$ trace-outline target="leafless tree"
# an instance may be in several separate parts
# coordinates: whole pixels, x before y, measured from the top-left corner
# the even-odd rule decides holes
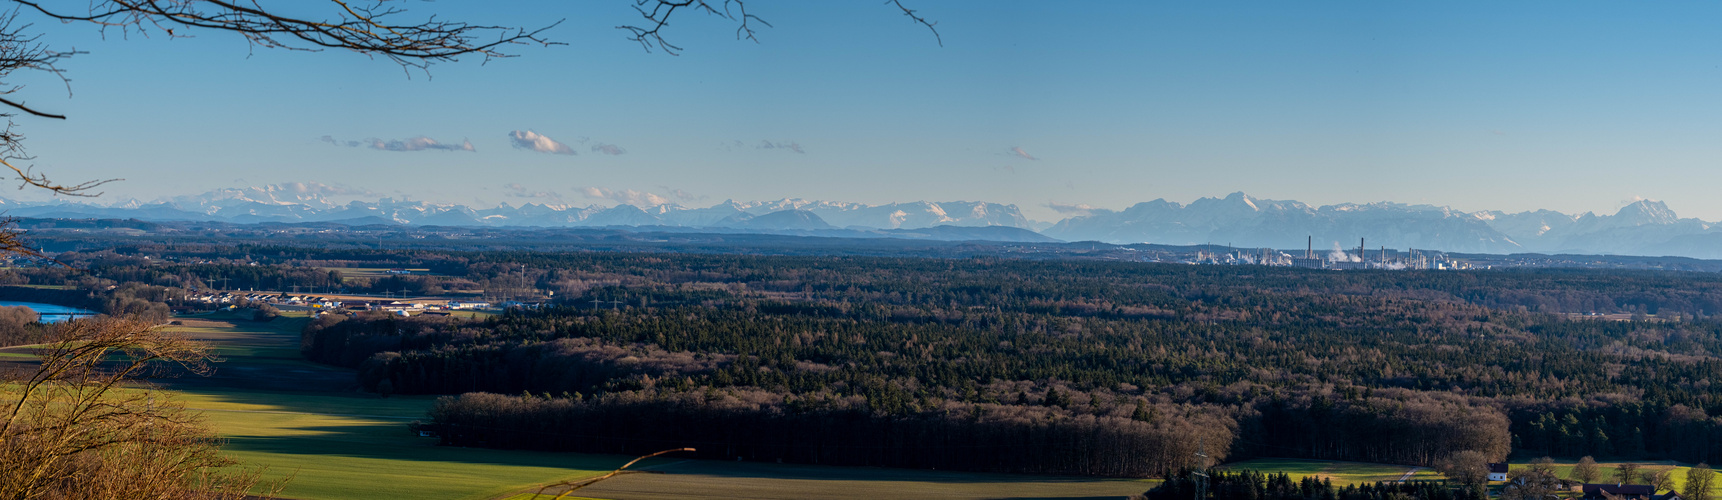
[[[1660,491],[1671,491],[1675,489],[1675,484],[1674,479],[1675,468],[1671,467],[1666,467],[1657,470],[1650,474],[1649,481],[1655,490]]]
[[[1502,488],[1500,496],[1501,500],[1551,500],[1557,497],[1556,492],[1563,489],[1562,481],[1553,473],[1552,467],[1531,467],[1510,472],[1507,484]]]
[[[1465,450],[1454,453],[1439,464],[1438,470],[1449,480],[1481,492],[1486,489],[1490,472],[1488,466],[1492,458],[1482,452],[1471,450]]]
[[[1569,477],[1584,483],[1595,483],[1597,479],[1601,477],[1600,467],[1593,457],[1589,456],[1584,456],[1574,466]]]
[[[1637,484],[1640,478],[1640,467],[1637,463],[1623,462],[1616,466],[1615,476],[1619,484]]]
[[[182,336],[167,333],[144,321],[125,319],[89,319],[57,324],[48,343],[38,350],[39,368],[22,378],[4,381],[0,412],[0,498],[176,498],[239,499],[258,482],[256,472],[221,472],[235,463],[218,455],[218,441],[193,414],[165,395],[148,389],[122,388],[123,383],[164,368],[205,372],[210,355],[206,347]]]
[[[1715,473],[1707,463],[1700,463],[1687,470],[1685,481],[1685,487],[1681,498],[1688,500],[1710,500],[1715,498],[1714,491]]]
[[[0,129],[0,163],[17,175],[21,188],[37,188],[62,196],[99,197],[98,187],[121,179],[101,179],[75,183],[59,183],[33,168],[13,118],[21,113],[40,118],[64,119],[68,117],[33,107],[17,96],[23,86],[9,83],[19,70],[49,73],[71,88],[59,63],[83,52],[49,48],[21,17],[28,15],[62,23],[90,25],[127,34],[187,37],[199,32],[232,32],[245,38],[250,46],[298,51],[347,50],[392,61],[408,71],[427,71],[432,64],[472,56],[488,60],[515,56],[506,50],[517,45],[556,45],[542,34],[561,21],[534,28],[474,24],[428,16],[414,16],[401,6],[406,0],[330,0],[296,3],[291,10],[250,0],[92,0],[86,3],[10,0],[14,8],[0,16],[0,108],[7,125]],[[737,38],[758,41],[754,24],[771,25],[749,12],[743,0],[633,0],[645,24],[617,26],[649,51],[656,47],[669,54],[676,55],[683,49],[664,40],[663,31],[674,13],[685,8],[737,22]],[[11,221],[0,221],[0,254],[43,257],[23,243]],[[930,29],[942,47],[936,24],[896,0],[889,0],[904,15]]]
[[[736,36],[738,40],[758,41],[754,22],[770,28],[771,24],[758,16],[747,12],[746,0],[635,0],[634,7],[645,21],[639,25],[620,25],[615,28],[631,33],[630,39],[639,43],[648,52],[656,48],[670,55],[677,55],[684,49],[666,41],[663,36],[663,29],[668,26],[672,16],[679,10],[686,10],[737,22]],[[900,0],[887,0],[887,4],[894,6],[913,22],[928,27],[941,47],[943,41],[936,28],[937,22],[929,20],[903,4]]]
[[[70,93],[69,81],[59,64],[82,52],[50,48],[23,18],[31,16],[62,23],[93,25],[104,31],[113,30],[128,34],[162,34],[169,37],[185,37],[199,31],[238,33],[254,47],[307,51],[343,49],[390,60],[407,69],[427,69],[431,64],[473,55],[489,59],[511,56],[503,49],[516,44],[552,44],[539,35],[552,25],[531,30],[442,20],[432,16],[396,22],[408,14],[398,0],[327,0],[321,14],[304,16],[288,15],[255,1],[205,0],[95,0],[83,4],[29,0],[10,0],[15,8],[0,16],[0,110],[7,124],[0,131],[0,163],[17,175],[21,188],[41,189],[60,196],[87,197],[100,196],[96,188],[120,179],[103,179],[74,183],[58,183],[27,163],[34,159],[23,147],[24,138],[11,119],[21,113],[40,118],[64,119],[68,117],[31,106],[17,95],[24,87],[10,82],[21,72],[42,72],[58,77]],[[43,257],[21,241],[21,235],[10,220],[0,221],[0,254]]]

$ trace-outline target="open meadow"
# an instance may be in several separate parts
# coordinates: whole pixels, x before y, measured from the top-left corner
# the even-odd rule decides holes
[[[1294,478],[1309,476],[1331,481],[1335,485],[1357,484],[1404,480],[1445,480],[1444,476],[1430,468],[1383,464],[1302,459],[1262,458],[1224,464],[1220,468],[1235,470],[1251,470],[1266,473],[1284,473]],[[1641,473],[1649,474],[1660,470],[1672,468],[1674,472],[1675,489],[1683,491],[1685,487],[1685,475],[1693,464],[1665,461],[1632,461],[1639,466]],[[1576,459],[1557,460],[1554,468],[1558,478],[1573,479],[1572,473]],[[1624,462],[1604,461],[1599,463],[1601,478],[1598,482],[1613,482],[1613,474],[1617,466]],[[1511,470],[1520,470],[1529,466],[1530,459],[1520,459],[1510,462]],[[1722,485],[1718,485],[1711,491],[1722,496]]]
[[[1639,466],[1640,473],[1645,475],[1652,474],[1660,470],[1672,468],[1674,473],[1674,483],[1676,491],[1684,491],[1686,483],[1686,475],[1693,464],[1670,461],[1630,461]],[[1629,462],[1599,461],[1600,479],[1596,482],[1603,483],[1611,483],[1615,481],[1614,472],[1619,464]],[[1554,468],[1557,476],[1566,479],[1574,479],[1572,472],[1577,461],[1572,459],[1557,459]],[[1516,461],[1511,464],[1512,469],[1517,470],[1528,466],[1528,461]],[[1722,495],[1722,483],[1712,487],[1713,498],[1717,495]]]

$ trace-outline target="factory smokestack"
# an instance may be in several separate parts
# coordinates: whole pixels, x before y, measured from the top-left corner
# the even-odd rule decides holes
[[[1310,259],[1313,258],[1313,235],[1308,236],[1306,252],[1306,259]]]

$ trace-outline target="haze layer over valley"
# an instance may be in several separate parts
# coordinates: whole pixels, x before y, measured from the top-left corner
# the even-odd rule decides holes
[[[1572,253],[1722,258],[1722,224],[1693,218],[1681,218],[1659,200],[1637,200],[1613,214],[1570,214],[1549,210],[1518,212],[1457,210],[1444,206],[1382,202],[1314,206],[1293,200],[1264,200],[1240,192],[1221,197],[1201,198],[1187,204],[1158,199],[1136,204],[1123,210],[1067,209],[1072,215],[1056,222],[1028,220],[1016,205],[973,201],[919,201],[878,204],[788,198],[771,201],[725,201],[708,206],[687,205],[659,197],[616,205],[551,203],[500,204],[486,208],[376,196],[366,191],[300,183],[214,191],[151,201],[127,200],[105,205],[83,201],[30,202],[0,201],[10,216],[32,218],[106,218],[166,221],[214,221],[240,223],[297,223],[316,222],[364,225],[531,227],[663,227],[747,232],[810,233],[829,231],[921,230],[943,227],[999,228],[990,232],[958,232],[951,238],[1005,241],[1090,241],[1179,245],[1215,244],[1246,248],[1294,249],[1312,240],[1317,250],[1355,247],[1360,237],[1369,248],[1417,249],[1475,253]]]

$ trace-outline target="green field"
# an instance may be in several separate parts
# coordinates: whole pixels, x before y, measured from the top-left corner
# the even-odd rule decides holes
[[[405,427],[410,420],[421,417],[431,401],[425,398],[380,398],[338,393],[280,393],[259,391],[196,389],[181,393],[187,406],[201,411],[207,421],[227,442],[223,453],[247,465],[266,467],[265,478],[292,477],[283,493],[285,497],[303,499],[360,499],[487,498],[515,491],[535,484],[588,475],[623,464],[629,457],[469,449],[436,446],[435,439],[418,437]]]
[[[1439,474],[1427,468],[1383,464],[1293,459],[1263,458],[1225,464],[1219,468],[1234,470],[1250,470],[1270,474],[1283,473],[1294,478],[1310,476],[1328,480],[1337,485],[1373,483],[1400,480],[1404,478],[1410,480],[1433,480],[1442,479]]]
[[[179,392],[188,407],[201,410],[206,420],[228,441],[224,453],[248,465],[267,467],[265,478],[292,477],[283,493],[287,498],[316,499],[528,498],[537,485],[599,474],[632,459],[624,456],[492,450],[435,446],[435,439],[417,437],[404,424],[422,415],[432,400],[423,397],[382,399],[356,394],[322,393],[284,393],[247,390],[197,389]],[[580,492],[595,498],[687,498],[691,496],[766,498],[882,498],[910,496],[920,498],[1081,497],[1122,497],[1152,488],[1152,481],[1051,477],[847,467],[833,467],[692,460],[658,459],[635,466],[664,474],[643,474],[619,477]]]
[[[1238,470],[1252,470],[1265,473],[1284,473],[1294,478],[1313,476],[1331,480],[1335,485],[1369,483],[1398,480],[1413,467],[1394,465],[1297,459],[1284,459],[1270,458],[1243,461],[1224,465],[1219,468]],[[1685,475],[1692,465],[1667,461],[1653,462],[1637,460],[1641,473],[1650,473],[1670,467],[1674,468],[1676,489],[1681,491],[1685,484]],[[1418,468],[1408,480],[1444,480],[1443,476],[1430,468]],[[1556,460],[1555,471],[1560,478],[1570,479],[1575,460]],[[1614,469],[1620,462],[1600,462],[1601,477],[1597,482],[1613,482]],[[1511,462],[1511,469],[1520,470],[1528,466],[1529,460]],[[1718,485],[1713,492],[1722,497],[1722,485]]]
[[[1685,486],[1685,476],[1692,464],[1688,464],[1670,461],[1633,461],[1639,465],[1641,474],[1649,474],[1663,469],[1674,468],[1674,477],[1675,489],[1683,491]],[[1577,460],[1557,460],[1554,469],[1558,477],[1572,480],[1572,470]],[[1600,478],[1597,482],[1614,482],[1615,467],[1621,462],[1599,462],[1600,468]],[[1528,466],[1528,461],[1512,463],[1512,469],[1517,470]],[[1722,495],[1722,484],[1711,489],[1714,494]]]
[[[1121,498],[1146,491],[1159,481],[1141,480],[969,473],[922,470],[824,466],[700,460],[686,460],[648,466],[649,470],[664,473],[619,476],[579,491],[580,495],[589,497],[664,500],[690,498],[745,498],[763,500],[796,500],[808,498],[841,498],[864,499],[889,498],[948,499],[995,498]],[[532,494],[514,496],[511,500],[532,500]]]

